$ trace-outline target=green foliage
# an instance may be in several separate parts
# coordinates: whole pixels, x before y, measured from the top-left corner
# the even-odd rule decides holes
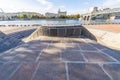
[[[63,15],[62,15],[58,17],[64,19],[68,17]]]
[[[17,17],[20,18],[25,19],[29,17],[25,14],[21,14]]]
[[[80,18],[80,14],[75,14],[73,15],[67,15],[67,18],[71,18],[76,19]]]
[[[76,19],[80,18],[80,14],[75,14],[77,15],[74,15],[75,20]]]
[[[27,15],[25,14],[21,14],[17,16],[17,18],[22,19],[38,19],[42,18],[42,19],[46,18],[46,16],[37,14],[31,14]]]
[[[21,14],[17,16],[13,16],[13,18],[26,19],[43,19],[48,18],[44,15],[36,14],[30,14],[28,15],[24,13]],[[64,18],[71,19],[76,19],[80,18],[80,14],[75,14],[71,15],[65,15],[67,16],[62,15],[58,17],[57,18],[66,19]],[[52,18],[56,18],[57,17],[50,17]]]
[[[43,15],[42,14],[40,18],[45,19],[47,17]]]
[[[30,19],[39,19],[41,17],[35,14],[32,14],[30,17]]]

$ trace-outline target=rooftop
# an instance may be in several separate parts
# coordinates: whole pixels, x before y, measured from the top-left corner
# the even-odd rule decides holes
[[[87,38],[70,38],[50,37],[45,37],[41,36],[39,39],[23,44],[15,48],[9,50],[0,54],[0,80],[81,80],[120,80],[120,51],[118,51],[112,50],[93,41]]]

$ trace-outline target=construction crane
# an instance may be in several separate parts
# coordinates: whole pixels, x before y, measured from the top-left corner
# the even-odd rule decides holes
[[[3,20],[7,20],[5,19],[6,17],[8,21],[9,19],[10,21],[10,19],[3,10],[1,7],[0,10],[3,15]]]

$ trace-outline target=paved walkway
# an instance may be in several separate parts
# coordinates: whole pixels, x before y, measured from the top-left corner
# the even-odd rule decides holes
[[[95,24],[97,25],[82,25],[84,26],[93,28],[105,30],[109,31],[114,32],[120,33],[120,24],[97,24],[99,25]]]
[[[82,38],[83,39],[77,38],[62,38],[44,37],[40,37],[40,40],[37,40],[27,43],[15,48],[0,54],[0,80],[120,80],[120,52],[118,51],[114,51],[107,48],[98,44],[95,42],[88,39]]]
[[[38,26],[31,26],[27,27],[23,26],[25,27],[19,27],[16,26],[12,27],[0,27],[0,31],[1,31],[6,34],[10,34],[20,32],[29,30],[33,30],[38,28]]]

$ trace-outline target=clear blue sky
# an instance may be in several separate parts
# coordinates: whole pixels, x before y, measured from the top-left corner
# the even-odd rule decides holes
[[[26,11],[43,13],[44,14],[46,12],[57,12],[59,8],[62,10],[64,10],[68,12],[68,14],[80,13],[84,13],[86,12],[92,7],[96,6],[104,8],[105,7],[109,7],[113,8],[116,7],[120,7],[120,0],[0,0],[0,8],[1,8],[6,12],[19,12]]]

